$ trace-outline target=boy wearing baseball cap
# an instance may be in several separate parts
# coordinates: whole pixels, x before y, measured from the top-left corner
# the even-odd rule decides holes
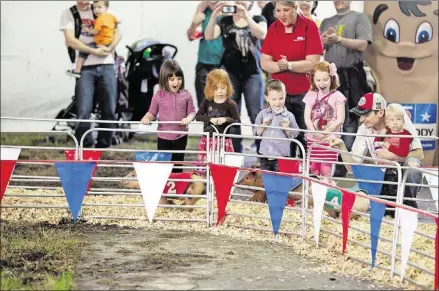
[[[386,148],[382,148],[378,152],[375,148],[375,137],[365,135],[380,135],[386,128],[386,122],[385,111],[387,103],[383,96],[377,93],[368,93],[360,98],[358,105],[349,111],[356,114],[360,117],[360,125],[357,131],[357,135],[352,147],[351,153],[362,156],[369,154],[373,159],[384,159],[403,163],[403,166],[414,166],[418,167],[422,165],[421,161],[424,157],[421,143],[418,137],[413,137],[410,147],[410,151],[406,157],[399,156],[393,153]],[[342,139],[334,138],[327,138],[330,147],[337,147],[342,151],[340,155],[344,163],[362,163],[364,159],[344,153],[348,151]],[[418,171],[409,171],[407,177],[407,183],[414,184],[421,184],[422,180],[422,173]],[[404,122],[403,129],[406,130],[413,136],[417,135],[416,129],[404,110]],[[418,186],[406,186],[404,193],[405,197],[415,198],[419,190]],[[404,204],[417,208],[417,203],[414,201],[406,201],[405,199]],[[351,166],[345,165],[349,171]]]

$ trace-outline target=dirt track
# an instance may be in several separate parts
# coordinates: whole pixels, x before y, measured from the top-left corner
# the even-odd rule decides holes
[[[101,232],[90,232],[86,234],[89,245],[83,252],[77,271],[76,281],[78,290],[106,290],[110,289],[141,290],[212,290],[216,289],[225,290],[267,289],[289,290],[296,289],[309,290],[316,289],[351,290],[392,289],[387,286],[381,286],[356,278],[320,272],[318,263],[308,261],[296,255],[287,246],[278,244],[275,240],[271,242],[254,242],[232,238],[227,236],[218,236],[195,232],[152,229],[113,229]]]

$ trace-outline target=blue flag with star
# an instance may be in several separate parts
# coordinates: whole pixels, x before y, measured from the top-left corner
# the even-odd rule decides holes
[[[271,221],[274,234],[277,235],[282,218],[288,195],[289,190],[293,187],[293,180],[288,176],[282,176],[274,174],[262,173],[262,178],[267,197]]]

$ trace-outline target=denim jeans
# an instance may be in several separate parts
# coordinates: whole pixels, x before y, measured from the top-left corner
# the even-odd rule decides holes
[[[117,80],[114,64],[107,65],[85,66],[82,69],[81,78],[76,80],[75,94],[77,119],[90,119],[94,104],[93,99],[95,96],[99,105],[99,110],[102,120],[116,120],[117,85]],[[114,132],[108,131],[99,131],[96,144],[96,148],[106,148],[111,146]],[[79,142],[84,133],[90,129],[90,123],[77,123],[75,130],[75,135]],[[84,138],[84,147],[92,147],[94,142],[91,133]],[[117,124],[100,124],[99,127],[104,128],[115,128]]]
[[[213,70],[214,69],[219,68],[219,65],[212,65],[200,63],[197,63],[196,68],[195,85],[196,95],[198,106],[199,107],[204,99],[205,97],[204,93],[204,89],[206,84],[206,78],[209,72]]]
[[[293,114],[300,129],[307,129],[304,118],[305,103],[302,101],[307,92],[297,95],[291,95],[287,94],[286,99],[285,105],[288,111]],[[291,157],[297,157],[296,156],[303,158],[300,149],[296,143],[292,142],[291,145]],[[296,138],[304,147],[305,151],[306,156],[306,151],[307,145],[305,135],[302,131]]]
[[[422,183],[422,172],[418,171],[409,171],[407,175],[406,183],[409,184],[418,184],[418,185]],[[388,196],[397,196],[397,185],[383,184],[381,195]],[[416,198],[418,193],[420,190],[420,186],[405,186],[404,193],[404,198]],[[387,169],[384,177],[384,181],[391,182],[398,182],[397,171],[394,169]],[[415,158],[409,158],[401,165],[404,166],[416,165],[419,167],[423,166],[420,160]],[[407,200],[404,199],[403,204],[411,207],[418,208],[417,201]],[[395,210],[387,210],[385,215],[395,216]],[[395,202],[395,199],[385,198],[383,199]],[[403,176],[406,170],[403,170],[402,172]]]
[[[246,78],[242,76],[233,75],[232,73],[228,72],[233,86],[234,92],[232,99],[237,103],[239,112],[241,112],[241,105],[242,93],[244,96],[246,106],[251,123],[254,124],[257,116],[262,109],[263,104],[264,100],[264,82],[262,72],[258,74],[251,75]],[[241,138],[232,138],[232,141],[235,152],[241,152],[243,151]],[[232,134],[241,135],[241,130],[240,126],[231,127],[230,132]],[[260,143],[260,140],[256,140],[257,147]]]

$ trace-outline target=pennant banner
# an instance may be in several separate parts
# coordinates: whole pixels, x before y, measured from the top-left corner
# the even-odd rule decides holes
[[[278,162],[279,172],[283,173],[294,174],[302,174],[303,170],[303,166],[301,161],[295,160],[278,159]],[[295,189],[303,183],[303,179],[295,177],[292,177],[293,183],[292,187],[293,191]],[[295,207],[295,201],[291,199],[287,199],[287,205],[291,207]]]
[[[171,153],[155,152],[136,152],[135,155],[135,160],[138,161],[171,161],[172,154]]]
[[[68,162],[55,162],[55,167],[61,182],[72,216],[73,220],[76,220],[79,214],[83,201],[86,191],[88,185],[91,179],[93,170],[96,166],[96,162],[70,161]]]
[[[413,242],[414,234],[416,230],[418,223],[418,214],[419,213],[404,209],[400,208],[396,210],[400,212],[399,219],[401,234],[401,267],[400,271],[401,277],[401,282],[403,279],[410,252],[411,246]]]
[[[314,236],[317,248],[319,244],[319,238],[321,222],[321,219],[324,208],[324,204],[326,200],[326,195],[328,190],[327,186],[316,183],[312,183],[311,185],[313,201],[313,206],[314,232]]]
[[[263,183],[267,196],[268,203],[271,221],[274,234],[277,235],[278,231],[280,225],[289,191],[292,187],[292,181],[291,177],[285,176],[281,176],[273,174],[262,173],[262,177]]]
[[[141,192],[143,197],[148,219],[151,224],[157,208],[164,189],[166,185],[174,164],[148,163],[133,163],[136,172],[136,176],[138,180]]]
[[[0,198],[0,202],[3,198],[6,190],[10,180],[13,171],[16,163],[16,160],[1,160],[1,179]]]
[[[357,180],[366,180],[373,181],[382,182],[384,178],[384,172],[381,168],[368,166],[356,165],[351,165],[354,176]],[[360,188],[366,190],[369,195],[379,195],[382,187],[382,183],[359,182],[358,183]]]
[[[2,145],[1,150],[1,160],[18,160],[21,150],[21,148],[19,148],[3,147]]]
[[[342,255],[344,255],[346,250],[347,241],[349,225],[350,220],[350,216],[354,203],[355,203],[356,195],[353,194],[345,191],[342,191],[342,203],[341,208],[342,228],[343,232],[342,249]]]
[[[101,151],[85,150],[84,148],[83,153],[83,160],[96,161],[100,160],[102,153]],[[67,150],[63,153],[65,154],[66,160],[75,160],[75,155],[76,151],[74,150]],[[91,179],[87,187],[87,192],[91,189],[92,180]],[[97,163],[94,168],[92,174],[93,178],[95,174],[97,169]],[[84,194],[87,195],[87,194],[88,193]]]
[[[227,166],[240,168],[243,166],[244,162],[244,158],[243,156],[235,155],[231,155],[226,153],[224,161],[224,164]],[[239,177],[239,171],[237,171],[233,183],[234,184],[236,183]],[[230,192],[233,193],[235,189],[236,188],[232,186]]]
[[[225,210],[230,196],[232,186],[237,173],[237,169],[222,165],[210,164],[210,169],[212,176],[216,194],[218,215],[217,222],[217,227],[221,223],[223,219],[226,214]]]
[[[285,173],[296,174],[301,174],[303,171],[303,166],[301,161],[296,160],[278,159],[278,162],[279,172]]]
[[[184,173],[171,173],[169,177],[169,179],[175,179],[176,181],[167,181],[162,193],[169,194],[184,194],[189,185],[190,181],[178,181],[180,179],[189,180],[193,177],[191,177],[191,173],[187,172],[182,172]]]
[[[436,169],[428,172],[433,173],[431,174],[424,173],[424,176],[427,182],[430,186],[436,186],[434,187],[429,187],[432,198],[435,202],[437,210],[439,210],[438,193],[438,178],[437,173],[438,175],[438,170]]]
[[[378,244],[379,234],[383,217],[384,217],[386,205],[374,201],[370,201],[370,228],[371,250],[371,270],[372,268],[373,270],[376,257],[377,248]]]

